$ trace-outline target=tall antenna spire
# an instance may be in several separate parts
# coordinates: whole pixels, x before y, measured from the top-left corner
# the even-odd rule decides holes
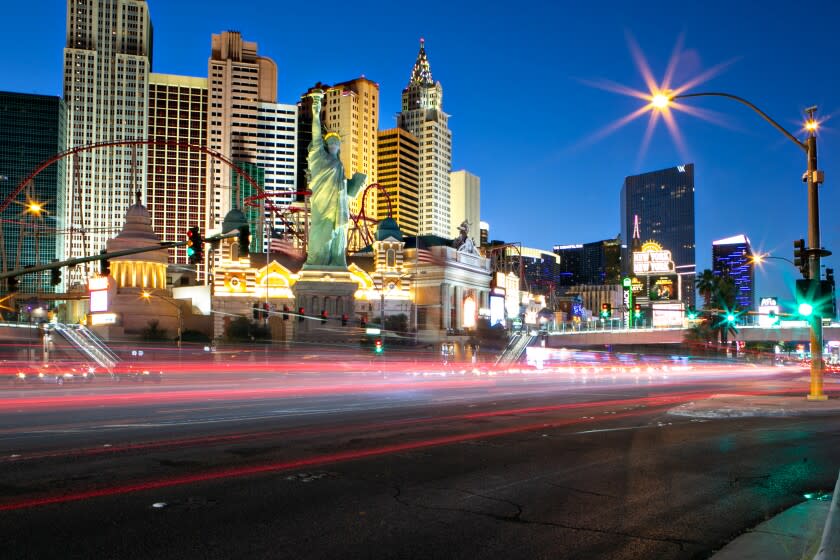
[[[632,239],[631,246],[633,252],[637,252],[641,250],[640,220],[639,215],[634,215],[634,222]]]
[[[414,66],[409,83],[410,85],[415,83],[425,85],[434,85],[430,67],[425,50],[425,41],[421,37],[418,55]]]

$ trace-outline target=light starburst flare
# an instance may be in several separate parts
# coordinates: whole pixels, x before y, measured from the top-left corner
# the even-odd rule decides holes
[[[687,80],[679,86],[673,85],[675,73],[683,51],[683,35],[678,38],[661,81],[656,80],[648,62],[634,38],[628,34],[627,41],[634,62],[646,86],[646,91],[636,89],[606,80],[583,81],[589,85],[608,91],[637,98],[647,102],[644,106],[625,116],[603,127],[585,139],[584,143],[589,144],[601,139],[642,116],[648,113],[649,121],[639,151],[639,162],[644,157],[658,119],[662,118],[681,156],[687,159],[687,151],[684,140],[674,117],[674,111],[680,111],[720,125],[730,126],[723,118],[711,111],[688,106],[675,100],[678,96],[716,76],[735,61],[734,59],[715,66]]]

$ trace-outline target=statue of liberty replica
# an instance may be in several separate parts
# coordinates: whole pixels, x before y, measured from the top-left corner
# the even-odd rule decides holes
[[[346,179],[344,168],[340,158],[340,135],[334,131],[323,135],[320,115],[324,93],[320,90],[309,94],[313,102],[312,139],[308,151],[308,166],[310,174],[309,186],[311,190],[310,203],[310,223],[307,258],[303,269],[347,269],[346,255],[347,233],[349,217],[349,200],[355,197],[364,183],[366,176],[361,173],[355,173],[351,179]]]

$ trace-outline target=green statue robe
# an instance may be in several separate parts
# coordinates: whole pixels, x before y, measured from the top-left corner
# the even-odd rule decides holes
[[[313,138],[308,150],[308,166],[310,174],[310,209],[311,213],[306,268],[335,267],[346,268],[347,229],[349,217],[349,200],[355,197],[364,183],[366,176],[358,172],[349,180],[345,178],[344,169],[338,153],[334,155],[328,152],[325,147],[321,131],[320,113],[313,111],[313,121],[312,126]]]

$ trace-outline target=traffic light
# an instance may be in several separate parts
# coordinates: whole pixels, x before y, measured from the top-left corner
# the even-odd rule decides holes
[[[283,312],[282,319],[286,322],[289,318],[288,312],[289,310],[288,306],[284,304],[283,307]]]
[[[260,311],[259,304],[255,302],[252,306],[252,315],[254,320],[256,320],[260,319]]]
[[[262,315],[263,315],[263,319],[268,319],[270,315],[270,306],[268,302],[264,302],[262,305],[263,310]]]
[[[697,319],[698,315],[698,314],[695,308],[689,307],[687,311],[687,317],[689,320],[693,320]]]
[[[327,312],[326,310],[322,310],[321,315],[321,324],[326,324],[328,316],[327,317]]]
[[[187,237],[186,248],[186,252],[188,259],[189,264],[195,264],[194,257],[195,257],[194,240],[195,228],[191,228],[187,230],[186,237]]]
[[[61,282],[61,268],[54,268],[50,270],[50,282],[51,286],[58,286]],[[53,261],[56,262],[58,261]]]
[[[7,285],[8,293],[14,293],[18,292],[19,286],[19,282],[17,277],[13,276],[7,278]]]
[[[734,324],[736,322],[737,316],[735,313],[730,311],[729,313],[728,311],[724,317],[726,322],[730,324]]]
[[[797,304],[797,312],[803,318],[807,319],[811,317],[819,318],[831,316],[831,305],[832,289],[829,281],[826,280],[796,279],[795,297]]]
[[[804,279],[805,278],[809,278],[809,267],[807,251],[805,248],[805,243],[803,239],[799,239],[793,241],[794,247],[794,264],[800,271]]]
[[[348,315],[346,314],[342,314],[341,319],[341,325],[343,326],[347,326],[348,322]]]
[[[374,349],[376,354],[382,354],[383,350],[383,343],[382,339],[378,338],[377,338],[374,343]]]
[[[304,320],[305,308],[303,307],[299,307],[298,310],[298,321],[301,322]]]
[[[603,303],[601,307],[601,310],[600,315],[602,319],[607,319],[611,317],[612,312],[610,303]]]
[[[100,261],[100,276],[109,276],[111,272],[110,267],[110,261],[106,258],[102,258]],[[99,253],[102,255],[105,255],[107,251],[103,250]]]
[[[198,227],[191,227],[187,232],[187,254],[189,263],[194,264],[201,263],[203,259],[203,240]]]
[[[641,309],[641,305],[637,303],[634,306],[633,311],[633,315],[634,319],[640,319],[642,314]]]
[[[239,228],[239,236],[238,234],[240,256],[249,256],[250,238],[250,229],[248,225],[244,225]]]

